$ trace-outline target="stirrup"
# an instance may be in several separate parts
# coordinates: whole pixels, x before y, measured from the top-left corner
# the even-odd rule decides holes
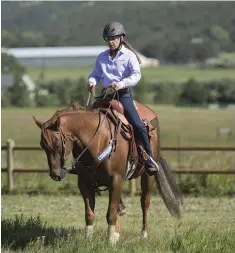
[[[160,169],[160,167],[159,166],[151,156],[149,156],[148,162],[150,160],[155,166],[157,170],[157,173]]]

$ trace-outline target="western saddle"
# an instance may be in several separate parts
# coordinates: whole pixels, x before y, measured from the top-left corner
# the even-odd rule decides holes
[[[130,148],[129,150],[130,160],[132,164],[139,165],[140,169],[138,171],[138,175],[140,175],[144,169],[144,161],[148,160],[149,157],[143,148],[141,143],[136,143],[132,126],[128,122],[124,114],[124,109],[122,105],[119,101],[113,99],[113,100],[108,99],[104,99],[95,101],[92,106],[93,109],[99,109],[102,113],[106,115],[109,120],[115,125],[114,142],[116,147],[116,140],[117,136],[120,132],[125,139],[129,142]],[[149,138],[151,143],[151,132],[157,128],[158,124],[158,119],[156,114],[148,107],[134,100],[134,104],[141,119],[144,123],[148,131]],[[125,179],[129,180],[133,178],[135,174],[133,169],[126,174]]]

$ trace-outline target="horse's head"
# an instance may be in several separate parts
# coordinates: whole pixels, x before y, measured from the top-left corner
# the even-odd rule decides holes
[[[60,181],[64,178],[66,170],[64,166],[65,166],[65,162],[73,147],[73,140],[70,134],[66,133],[62,130],[59,116],[56,121],[52,122],[48,122],[43,123],[39,121],[34,117],[35,123],[40,127],[41,131],[41,137],[40,144],[46,153],[49,167],[50,171],[50,177],[56,181]]]

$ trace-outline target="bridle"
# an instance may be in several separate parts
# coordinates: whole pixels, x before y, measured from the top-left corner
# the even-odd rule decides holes
[[[61,164],[62,169],[66,171],[67,172],[69,172],[74,169],[77,163],[81,162],[80,159],[82,156],[88,149],[91,145],[93,142],[99,131],[101,126],[106,118],[108,113],[108,110],[107,111],[106,113],[105,113],[103,118],[96,132],[93,137],[88,144],[83,150],[73,161],[70,167],[68,168],[65,167],[66,151],[66,140],[74,141],[72,137],[67,134],[65,134],[61,128],[59,129],[61,140],[62,145]],[[119,101],[119,96],[117,91],[114,87],[110,86],[107,88],[102,90],[101,95],[96,97],[93,95],[92,90],[89,91],[89,95],[86,106],[88,108],[90,97],[91,94],[97,101],[104,99],[106,96],[113,95],[112,99],[110,100],[113,100],[117,93],[117,96]],[[111,138],[110,144],[114,145],[113,144],[113,141]],[[111,102],[109,106],[107,109],[109,109],[111,108]],[[88,167],[87,164],[86,167]]]
[[[65,170],[66,170],[65,166],[66,154],[66,140],[70,140],[72,142],[74,141],[70,134],[65,134],[61,128],[60,127],[59,132],[61,140],[62,147],[61,162],[61,168]]]

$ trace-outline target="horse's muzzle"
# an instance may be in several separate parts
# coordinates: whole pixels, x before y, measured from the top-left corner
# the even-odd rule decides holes
[[[61,168],[60,171],[60,175],[59,175],[55,173],[54,172],[50,173],[50,177],[55,181],[60,181],[64,178],[66,174],[66,170],[63,168]]]

